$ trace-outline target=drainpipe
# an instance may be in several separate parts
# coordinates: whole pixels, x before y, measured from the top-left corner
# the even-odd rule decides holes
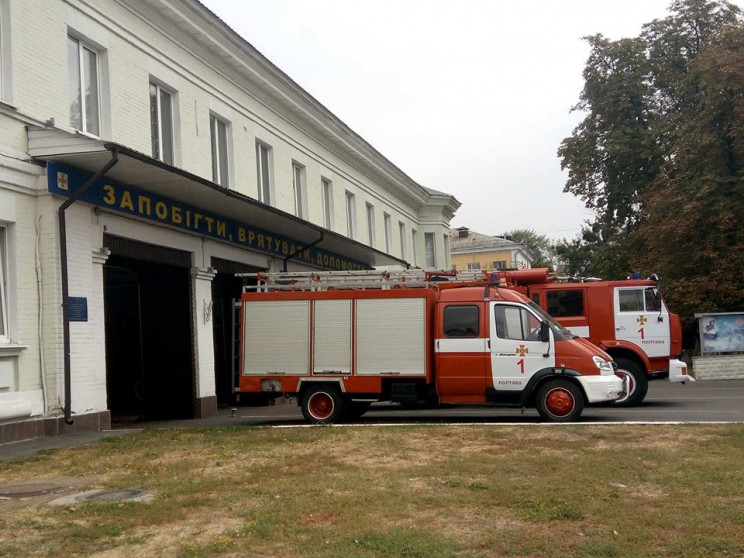
[[[320,238],[313,242],[304,246],[289,254],[287,257],[283,258],[283,267],[282,271],[287,273],[287,265],[289,260],[292,259],[305,250],[311,248],[316,245],[323,241],[324,237],[324,234],[321,230],[320,234]]]
[[[66,226],[65,210],[77,201],[107,173],[118,161],[118,155],[117,151],[111,151],[112,157],[110,161],[94,175],[90,178],[69,198],[61,205],[58,211],[59,219],[60,249],[62,293],[63,321],[64,380],[64,389],[65,393],[64,404],[64,422],[70,426],[74,422],[71,418],[71,390],[70,327],[69,304],[69,291]]]

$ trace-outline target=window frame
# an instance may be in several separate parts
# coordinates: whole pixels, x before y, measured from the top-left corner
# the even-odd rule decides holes
[[[210,139],[212,159],[212,181],[216,184],[226,189],[231,188],[230,171],[231,173],[230,156],[231,147],[230,136],[230,122],[217,114],[210,111]],[[219,124],[224,125],[224,178],[222,175],[222,161],[220,156],[221,152],[219,149]]]
[[[0,0],[0,102],[12,106],[12,84],[11,63],[10,56],[11,52],[10,45],[9,2],[4,0]]]
[[[0,223],[0,344],[10,344],[8,297],[8,245],[7,241],[8,237],[8,229],[4,224]]]
[[[541,325],[541,320],[529,310],[522,306],[502,304],[497,304],[493,306],[495,331],[494,333],[497,338],[504,340],[529,341],[530,334],[533,330]],[[506,315],[507,311],[519,311],[519,325],[520,337],[510,337],[511,330],[509,321]],[[499,322],[499,314],[503,315],[503,322]],[[535,322],[532,324],[528,323],[531,319]],[[527,316],[527,321],[523,320],[525,315]],[[504,326],[508,331],[502,331]]]
[[[375,212],[374,205],[366,201],[366,209],[368,225],[368,236],[369,246],[374,248],[375,242]]]
[[[151,150],[154,158],[172,166],[175,162],[175,93],[170,89],[162,85],[156,81],[150,78],[149,86],[151,109],[151,117],[152,115],[152,100],[153,102],[152,88],[155,87],[155,111],[157,119],[157,125],[151,121],[151,142],[153,138],[153,132],[157,132],[157,153],[153,141],[151,146]],[[163,140],[165,136],[163,132],[163,121],[162,98],[163,94],[167,95],[170,100],[169,131],[168,135],[170,143],[169,161],[165,155],[163,145]]]
[[[68,44],[68,86],[69,88],[70,73],[73,69],[69,64],[73,61],[70,59],[69,42],[73,41],[78,44],[76,48],[77,56],[74,69],[77,71],[77,78],[79,86],[79,95],[76,100],[79,102],[80,108],[81,127],[77,129],[73,123],[72,112],[70,109],[70,127],[82,133],[95,137],[101,137],[102,131],[102,114],[101,107],[102,103],[101,94],[102,85],[101,80],[101,52],[91,44],[80,37],[74,34],[68,32],[67,36]],[[99,129],[95,132],[91,131],[88,119],[88,109],[85,92],[84,73],[84,56],[86,50],[95,56],[95,65],[96,77],[95,81],[96,91],[96,118]],[[68,104],[71,99],[72,91],[68,91]]]
[[[401,259],[406,259],[406,244],[405,227],[405,223],[399,220],[399,227],[400,245]]]
[[[347,190],[346,189],[345,196],[346,207],[347,227],[347,236],[351,239],[355,239],[356,233],[356,198],[355,194]]]
[[[437,260],[436,255],[436,250],[435,233],[431,232],[424,232],[425,250],[425,261],[426,267],[431,268],[436,268],[436,264]],[[430,251],[431,253],[431,260],[430,257]]]
[[[391,215],[386,212],[383,213],[384,219],[385,248],[386,253],[389,254],[391,253],[392,234],[392,224]]]
[[[257,197],[259,201],[267,205],[272,205],[273,197],[273,150],[272,146],[260,140],[256,140],[256,157],[257,179]],[[265,167],[261,152],[265,152],[266,156]]]
[[[333,222],[333,184],[331,180],[321,176],[321,193],[323,200],[324,224],[325,228],[332,230]]]
[[[412,245],[413,265],[416,266],[418,262],[417,236],[417,229],[412,228],[411,231]]]
[[[306,167],[296,161],[292,161],[292,179],[294,196],[295,212],[296,216],[305,219],[307,215],[307,205],[305,192],[306,176]]]

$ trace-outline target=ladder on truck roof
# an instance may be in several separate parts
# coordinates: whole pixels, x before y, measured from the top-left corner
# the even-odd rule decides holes
[[[359,289],[377,289],[406,288],[441,286],[448,283],[470,283],[474,284],[499,283],[499,278],[483,270],[467,270],[459,271],[451,270],[427,271],[420,269],[407,269],[409,270],[389,271],[371,270],[349,271],[291,272],[265,272],[236,274],[235,276],[254,279],[257,284],[244,286],[244,291],[268,292],[273,291],[313,291]]]

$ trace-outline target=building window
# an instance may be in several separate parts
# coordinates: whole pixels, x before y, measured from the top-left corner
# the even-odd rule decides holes
[[[9,342],[8,323],[7,296],[7,262],[6,231],[5,227],[0,226],[0,342]]]
[[[391,254],[391,240],[392,234],[391,217],[388,213],[384,213],[384,223],[385,245],[385,249],[386,253]]]
[[[375,231],[375,223],[374,206],[369,203],[366,204],[368,227],[368,239],[370,247],[374,247]]]
[[[332,229],[333,217],[332,192],[332,184],[330,180],[323,178],[321,179],[322,185],[323,209],[324,226],[328,229]]]
[[[68,96],[70,107],[70,126],[75,129],[96,136],[100,136],[99,64],[97,52],[76,38],[68,35]]]
[[[256,142],[257,169],[258,177],[257,181],[258,185],[258,196],[260,201],[267,205],[271,205],[272,198],[271,193],[271,181],[272,177],[271,166],[271,147],[261,142]]]
[[[479,262],[475,262],[473,263],[468,263],[467,265],[467,269],[470,270],[479,270],[481,269],[481,265]]]
[[[406,246],[405,239],[405,225],[403,222],[399,222],[400,249],[401,259],[405,259],[406,255],[405,244]]]
[[[436,268],[436,259],[435,244],[434,233],[425,233],[425,249],[426,267],[431,268]]]
[[[160,160],[170,165],[173,165],[174,159],[174,150],[173,139],[174,135],[173,122],[173,111],[172,94],[157,84],[152,82],[149,84],[150,102],[151,126],[152,157]]]
[[[413,229],[412,228],[411,234],[412,232],[412,237],[413,259],[413,265],[416,266],[418,261],[417,235],[417,230]]]
[[[346,206],[347,228],[347,236],[352,239],[355,238],[356,228],[356,214],[355,197],[353,193],[346,191]]]
[[[211,148],[212,152],[212,178],[213,182],[225,188],[229,187],[228,140],[228,123],[214,115],[210,115]]]
[[[11,102],[11,79],[10,70],[11,66],[9,58],[10,52],[9,46],[10,42],[8,7],[9,2],[0,1],[0,100],[7,102]]]
[[[293,181],[293,185],[295,204],[295,213],[298,217],[305,218],[306,214],[305,207],[306,203],[305,188],[305,167],[297,163],[292,163]]]
[[[507,265],[507,264],[506,260],[500,260],[496,261],[492,261],[492,269],[506,269]]]

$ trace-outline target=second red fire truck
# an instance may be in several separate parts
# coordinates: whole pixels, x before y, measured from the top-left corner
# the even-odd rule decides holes
[[[618,366],[618,373],[629,380],[628,394],[615,404],[629,406],[641,404],[647,394],[649,378],[667,374],[671,382],[683,382],[689,379],[685,363],[677,359],[682,350],[682,334],[679,316],[669,311],[654,279],[560,281],[550,276],[546,267],[522,270],[493,272],[494,278],[501,280],[501,285],[524,294],[574,334],[589,340],[609,354]]]

